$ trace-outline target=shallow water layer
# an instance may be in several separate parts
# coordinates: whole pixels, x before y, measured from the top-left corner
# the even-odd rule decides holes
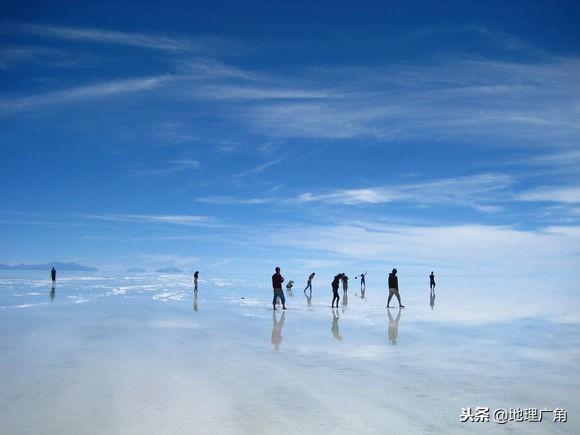
[[[242,433],[501,433],[580,433],[578,398],[580,394],[580,332],[573,316],[556,317],[552,311],[509,309],[517,298],[504,298],[504,305],[491,306],[456,290],[437,290],[434,301],[428,290],[402,293],[407,308],[386,310],[384,290],[369,286],[363,300],[358,287],[351,288],[337,310],[330,309],[330,290],[316,285],[310,299],[299,289],[287,295],[288,311],[272,311],[271,290],[243,285],[219,285],[202,281],[196,297],[188,276],[150,275],[118,277],[72,276],[62,278],[53,292],[45,278],[28,273],[0,277],[0,378],[0,420],[3,433]],[[462,408],[479,406],[497,408],[567,409],[568,422],[554,422],[550,412],[539,422],[459,422]]]

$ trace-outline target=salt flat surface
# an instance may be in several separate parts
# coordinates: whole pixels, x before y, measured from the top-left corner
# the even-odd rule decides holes
[[[385,291],[379,286],[369,286],[363,300],[356,282],[351,284],[346,305],[330,310],[331,293],[324,279],[316,281],[310,302],[299,287],[287,299],[289,311],[271,311],[271,290],[229,280],[201,281],[197,298],[193,297],[190,277],[166,275],[110,277],[79,274],[61,277],[53,294],[44,274],[26,272],[0,275],[0,379],[0,432],[8,434],[119,433],[229,433],[234,434],[279,433],[580,433],[580,339],[577,298],[569,292],[547,296],[539,289],[472,289],[458,285],[438,290],[432,307],[428,288],[402,290],[405,310],[385,310]],[[481,406],[496,408],[567,408],[568,423],[554,423],[550,415],[540,423],[460,423],[461,408]]]

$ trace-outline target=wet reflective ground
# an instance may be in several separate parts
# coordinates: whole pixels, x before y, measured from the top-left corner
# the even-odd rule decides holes
[[[311,297],[299,288],[287,297],[288,312],[271,311],[271,289],[202,281],[196,298],[189,277],[149,275],[110,278],[78,275],[61,278],[53,292],[44,274],[15,274],[0,276],[0,379],[0,433],[244,433],[539,433],[580,433],[580,335],[576,313],[576,298],[543,300],[534,293],[502,295],[455,289],[400,291],[407,309],[385,309],[385,290],[369,286],[363,300],[359,288],[351,287],[345,306],[342,290],[339,309],[330,309],[330,286],[316,285]],[[568,422],[555,424],[547,413],[542,423],[460,423],[461,407],[563,409],[568,411]]]

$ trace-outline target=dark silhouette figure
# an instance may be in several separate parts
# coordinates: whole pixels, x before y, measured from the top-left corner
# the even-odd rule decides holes
[[[338,321],[339,323],[339,315],[338,310],[332,309],[333,318],[331,330],[334,337],[338,340],[343,340],[343,338],[341,334],[340,336],[339,326]]]
[[[56,271],[54,267],[53,266],[50,272],[51,280],[53,286],[55,286],[56,278]]]
[[[342,276],[341,281],[342,279],[343,292],[346,292],[348,289],[348,280],[349,280],[348,276],[344,273],[341,273]]]
[[[51,304],[52,303],[54,303],[56,294],[55,289],[55,285],[53,284],[51,288],[50,295]]]
[[[389,308],[387,311],[389,320],[388,329],[388,337],[392,344],[392,345],[396,345],[397,343],[398,332],[399,322],[401,315],[401,310],[400,307],[396,318],[394,321]]]
[[[193,303],[193,309],[194,311],[198,311],[198,291],[196,290],[194,290]]]
[[[274,311],[272,314],[272,323],[273,321],[272,330],[271,341],[274,345],[274,350],[278,352],[280,344],[282,340],[282,331],[285,319],[285,312],[282,312],[281,317],[279,321],[277,320],[277,316]]]
[[[336,300],[336,308],[338,308],[338,303],[340,299],[338,291],[339,289],[339,285],[342,275],[343,274],[339,274],[334,277],[334,278],[331,284],[333,293],[333,297],[331,307],[334,308],[335,306],[334,304]]]
[[[434,309],[435,301],[435,297],[436,297],[435,293],[435,289],[433,287],[430,291],[430,306],[432,310]]]
[[[404,308],[404,307],[401,303],[401,301],[399,293],[398,283],[398,279],[396,275],[397,271],[397,269],[393,269],[392,271],[393,272],[389,274],[388,282],[389,288],[389,294],[387,304],[387,308],[391,307],[390,306],[390,302],[392,298],[393,295],[395,295],[397,299],[399,304],[399,308]]]
[[[312,289],[312,281],[315,276],[315,274],[314,272],[310,274],[307,280],[307,283],[305,288],[304,291],[306,294],[306,290],[310,290],[311,293]]]
[[[365,272],[358,276],[355,276],[355,280],[356,279],[360,277],[361,279],[360,283],[361,287],[361,293],[363,293],[363,290],[366,290],[366,274],[369,272]]]
[[[284,293],[282,288],[282,284],[284,281],[284,277],[280,273],[280,267],[275,267],[275,273],[272,277],[273,293],[274,293],[273,298],[273,309],[276,310],[276,300],[279,296],[284,310],[286,310]]]
[[[434,290],[436,285],[435,280],[435,276],[433,271],[432,271],[429,277],[430,281],[430,289],[433,290]]]
[[[194,274],[194,292],[197,292],[198,290],[198,283],[199,271],[196,271]]]

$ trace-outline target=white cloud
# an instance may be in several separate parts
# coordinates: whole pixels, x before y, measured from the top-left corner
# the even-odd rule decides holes
[[[543,187],[527,192],[522,193],[517,196],[517,199],[521,201],[548,202],[552,202],[570,204],[580,204],[580,186],[574,186],[572,187]]]
[[[173,77],[166,75],[134,79],[117,80],[94,84],[79,86],[63,90],[55,91],[29,96],[12,99],[8,99],[0,100],[0,116],[9,114],[18,111],[41,106],[61,104],[70,102],[100,98],[128,93],[132,93],[151,90],[156,88],[173,79]]]
[[[199,47],[199,43],[196,44],[190,40],[161,36],[154,36],[136,33],[130,33],[99,29],[44,25],[26,24],[18,24],[14,25],[6,26],[4,30],[17,33],[25,33],[47,38],[53,38],[109,44],[118,44],[144,48],[173,51],[178,51],[189,50]]]
[[[298,196],[296,201],[300,203],[320,202],[332,204],[343,204],[347,205],[360,204],[379,204],[399,201],[419,205],[455,205],[471,207],[486,212],[496,211],[500,208],[490,202],[504,202],[508,197],[507,190],[514,182],[513,178],[504,174],[480,174],[478,175],[435,180],[403,185],[394,185],[386,187],[379,187],[337,190],[332,192],[319,194],[305,193]]]
[[[230,196],[209,196],[207,197],[202,197],[197,199],[197,201],[206,203],[210,204],[223,205],[254,205],[270,203],[277,201],[275,198],[238,198]]]
[[[185,160],[174,160],[166,162],[165,166],[161,168],[150,169],[140,168],[135,168],[130,170],[131,174],[142,176],[150,176],[165,175],[173,173],[186,171],[191,170],[198,170],[200,167],[199,161],[195,160],[183,159]]]
[[[161,215],[139,214],[113,214],[86,214],[81,216],[91,219],[115,222],[155,223],[175,225],[189,225],[198,226],[211,225],[216,222],[212,217],[191,215]]]
[[[580,252],[579,236],[580,227],[575,226],[546,228],[535,231],[527,231],[509,227],[489,225],[425,226],[409,226],[359,222],[330,225],[295,225],[279,226],[269,231],[264,231],[263,243],[291,250],[302,249],[308,252],[327,252],[356,260],[375,261],[393,265],[405,264],[430,268],[434,265],[457,269],[474,276],[482,273],[525,274],[549,268],[570,272],[570,266],[577,263]]]

